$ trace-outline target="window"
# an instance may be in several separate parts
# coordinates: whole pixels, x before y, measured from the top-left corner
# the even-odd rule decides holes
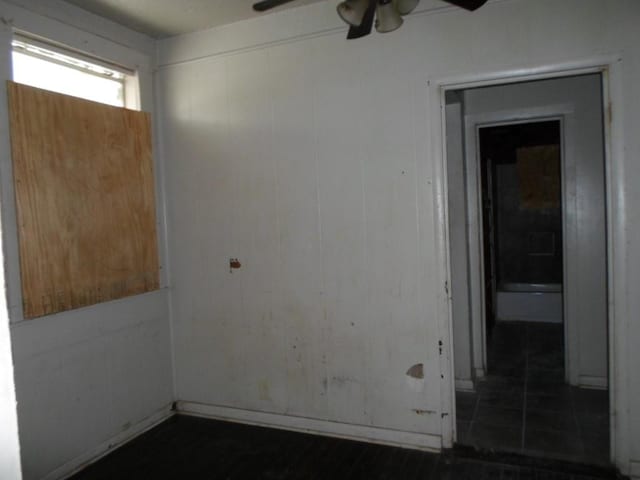
[[[23,37],[15,37],[12,43],[13,81],[35,87],[115,106],[123,107],[130,103],[125,97],[127,92],[127,80],[133,77],[133,73],[122,68],[113,66],[91,58]]]

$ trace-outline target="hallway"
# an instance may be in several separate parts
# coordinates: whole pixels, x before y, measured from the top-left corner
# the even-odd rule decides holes
[[[563,324],[515,322],[496,322],[488,350],[489,371],[487,377],[477,383],[477,392],[456,392],[458,443],[482,449],[519,453],[534,456],[541,456],[589,464],[607,465],[609,448],[608,391],[572,387],[564,383]]]

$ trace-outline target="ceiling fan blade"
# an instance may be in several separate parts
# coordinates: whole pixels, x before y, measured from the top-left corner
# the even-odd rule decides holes
[[[443,0],[446,2],[462,8],[468,10],[473,11],[479,8],[487,2],[487,0]]]
[[[371,33],[375,15],[376,5],[376,0],[369,0],[369,5],[365,13],[362,21],[359,26],[351,26],[348,32],[347,39],[354,39],[363,37],[368,35]]]
[[[296,0],[265,0],[257,2],[253,5],[253,9],[258,12],[262,12],[281,5],[291,2]]]

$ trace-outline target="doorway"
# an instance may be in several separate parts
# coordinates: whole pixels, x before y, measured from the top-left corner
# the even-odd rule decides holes
[[[482,208],[486,341],[491,340],[496,321],[505,322],[562,323],[563,244],[562,240],[561,175],[561,119],[519,122],[478,127]],[[487,365],[489,372],[503,367],[500,360],[487,356]]]
[[[586,463],[607,464],[609,460],[609,408],[607,384],[606,237],[604,163],[601,76],[597,74],[455,91],[447,94],[447,163],[456,385],[456,443],[468,446]],[[581,303],[587,295],[592,301],[590,314]],[[589,330],[597,328],[599,339]],[[461,234],[460,222],[467,223]]]

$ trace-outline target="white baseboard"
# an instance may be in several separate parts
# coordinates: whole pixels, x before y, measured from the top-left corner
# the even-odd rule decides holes
[[[328,436],[421,450],[440,452],[442,443],[440,436],[415,432],[408,432],[377,427],[358,425],[301,417],[202,404],[202,403],[178,401],[177,408],[179,413],[184,414],[234,422]]]
[[[171,403],[167,406],[124,431],[118,434],[94,448],[57,468],[45,476],[42,480],[55,480],[64,479],[69,477],[108,454],[117,448],[128,442],[172,416],[174,413],[171,409]]]
[[[607,377],[595,376],[579,375],[578,382],[578,386],[582,388],[594,389],[605,390],[608,388],[608,381]]]
[[[475,392],[475,386],[473,381],[468,379],[455,379],[455,389],[456,391],[467,392]]]

